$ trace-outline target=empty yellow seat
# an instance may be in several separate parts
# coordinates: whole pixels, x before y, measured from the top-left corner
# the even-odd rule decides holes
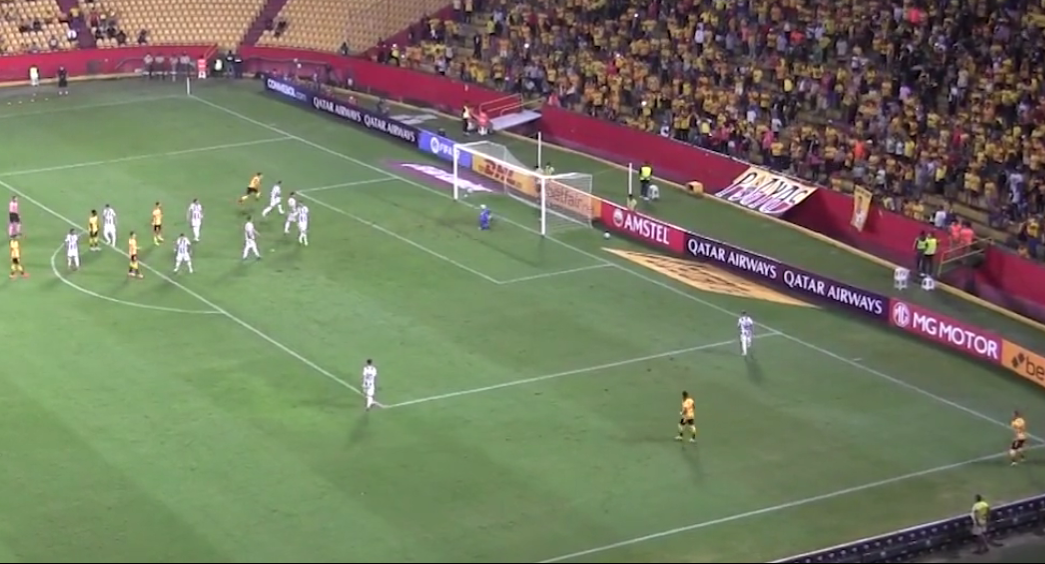
[[[150,44],[216,44],[225,49],[237,47],[250,26],[258,16],[265,4],[265,0],[96,0],[92,3],[80,0],[83,12],[88,15],[92,9],[114,14],[119,26],[128,35],[128,43],[134,44],[140,30],[147,30]],[[100,42],[99,46],[112,47],[115,42]]]
[[[401,31],[411,24],[420,20],[423,15],[433,13],[448,4],[448,0],[414,0],[407,2],[400,0],[289,0],[275,20],[285,20],[288,25],[285,32],[277,38],[273,31],[265,31],[257,45],[335,51],[345,42],[353,52],[361,52],[375,45],[381,40]]]

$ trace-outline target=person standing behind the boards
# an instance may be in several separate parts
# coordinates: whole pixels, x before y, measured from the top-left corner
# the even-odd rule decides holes
[[[924,252],[923,266],[924,266],[923,276],[931,276],[935,262],[935,258],[938,246],[938,239],[934,233],[929,233],[925,240],[926,244]]]
[[[643,200],[649,200],[649,187],[652,181],[653,171],[652,166],[646,161],[639,169],[640,193]]]
[[[469,135],[470,127],[471,111],[466,104],[462,109],[461,117],[462,119],[462,132],[465,136]]]
[[[987,531],[990,515],[990,506],[981,495],[976,495],[975,500],[970,512],[970,517],[972,521],[972,526],[971,531],[977,543],[976,553],[981,554],[985,553],[989,550],[990,544],[987,537]]]
[[[927,234],[923,230],[914,242],[914,250],[916,254],[915,271],[920,274],[924,272],[925,253],[927,246]]]

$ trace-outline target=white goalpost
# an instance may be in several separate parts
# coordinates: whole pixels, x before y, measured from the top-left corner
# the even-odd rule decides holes
[[[546,174],[540,167],[542,152],[539,138],[537,162],[528,166],[513,154],[503,145],[489,141],[481,141],[456,145],[454,149],[453,172],[454,183],[453,198],[457,200],[468,195],[470,185],[474,182],[493,184],[507,195],[539,211],[539,229],[541,236],[581,227],[591,227],[593,219],[593,175],[580,173]]]

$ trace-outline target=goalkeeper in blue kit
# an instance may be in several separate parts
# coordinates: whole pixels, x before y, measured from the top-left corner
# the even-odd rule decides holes
[[[492,217],[492,213],[490,209],[486,205],[482,205],[480,209],[479,218],[479,230],[489,230],[491,226]]]

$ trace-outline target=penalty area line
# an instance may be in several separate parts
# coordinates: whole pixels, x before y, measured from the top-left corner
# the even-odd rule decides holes
[[[729,340],[706,344],[608,363],[522,379],[481,387],[435,395],[387,405],[383,409],[391,409],[471,395],[570,376],[590,373],[670,357],[722,347],[738,343],[736,339]],[[778,333],[772,332],[757,335],[753,338],[759,339],[778,335]]]
[[[197,153],[267,144],[293,140],[288,137],[274,137],[264,139],[224,144],[180,150],[129,156],[106,160],[93,161],[33,169],[0,172],[0,177],[8,177],[29,175],[98,166],[102,166],[149,159],[177,156]]]
[[[606,268],[611,266],[608,264],[594,264],[587,266],[557,271],[543,273],[498,281],[497,284],[502,285],[507,285],[531,281],[546,279],[559,276]]]
[[[996,418],[866,365],[855,362],[837,353],[795,336],[760,323],[759,325],[811,350],[849,365],[861,371],[931,400],[947,406],[997,427],[1009,429],[1008,423]],[[373,164],[363,161],[221,105],[193,95],[193,99],[216,110],[275,133],[286,136],[310,147],[376,172],[389,175],[405,183],[444,198],[453,198],[443,191],[397,174],[391,173]],[[552,242],[598,262],[607,264],[637,278],[712,310],[735,317],[738,313],[652,276],[610,260],[555,238],[547,237]],[[514,225],[525,231],[540,235],[538,231],[531,227],[507,218],[501,218],[505,223]],[[1045,443],[1045,439],[1035,435],[1028,436],[1036,442]],[[477,207],[467,202],[460,203],[473,209]]]
[[[120,305],[142,309],[171,313],[199,315],[210,315],[221,314],[221,312],[212,309],[206,310],[193,310],[146,304],[125,300],[102,294],[88,289],[74,282],[62,273],[56,263],[57,258],[61,251],[66,247],[62,243],[51,256],[50,262],[53,274],[64,284],[85,295]]]
[[[1008,453],[996,453],[966,460],[909,473],[831,492],[746,512],[734,514],[729,516],[666,530],[626,540],[539,561],[539,564],[548,564],[572,560],[684,533],[800,507],[840,497],[871,490],[890,485],[939,473],[945,472],[1005,457]],[[1034,445],[1028,449],[1045,449],[1045,445]]]
[[[364,180],[347,182],[317,187],[295,190],[299,194],[306,194],[340,188],[360,186],[384,183],[392,181],[396,181],[396,179],[391,177],[383,177]]]
[[[351,213],[316,198],[307,193],[299,192],[303,198],[329,210],[344,216],[402,242],[435,258],[439,259],[460,269],[493,284],[502,284],[498,280],[484,273],[410,239],[399,234],[374,222]]]
[[[243,328],[332,381],[353,392],[364,397],[363,391],[312,361],[250,324],[193,290],[159,271],[155,268],[141,262],[142,267],[173,286],[183,291],[210,308],[216,311]],[[54,217],[65,222],[73,227],[79,227],[75,222],[27,194],[4,180],[0,180],[0,185]],[[124,256],[129,258],[125,252],[113,247],[107,247]]]

